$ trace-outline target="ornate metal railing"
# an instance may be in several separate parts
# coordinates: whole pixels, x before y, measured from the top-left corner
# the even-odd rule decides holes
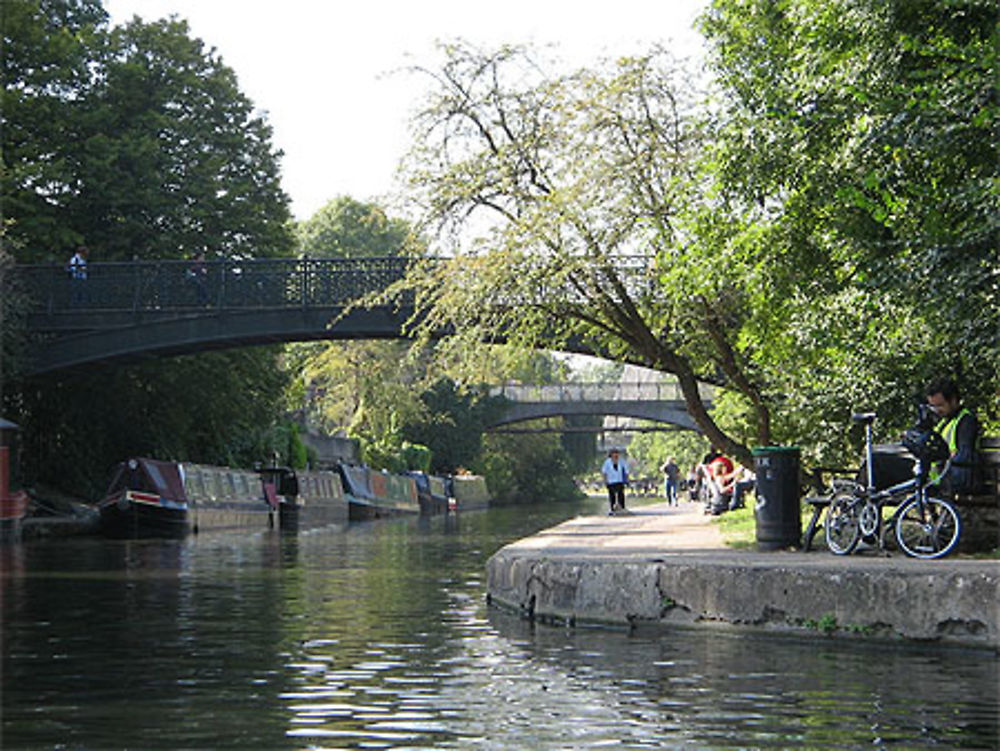
[[[92,263],[88,265],[86,279],[73,279],[64,266],[27,265],[18,267],[24,288],[38,309],[51,313],[95,311],[190,311],[200,309],[244,309],[342,306],[384,289],[404,276],[409,261],[403,257],[311,260],[305,259],[194,261],[142,261],[118,263]]]
[[[134,311],[180,312],[199,308],[244,309],[342,306],[384,289],[404,276],[411,261],[401,257],[347,259],[291,259],[196,261],[147,261],[92,263],[87,266],[87,279],[73,279],[65,265],[23,265],[17,267],[27,291],[39,310],[49,313],[75,312]],[[647,257],[628,257],[615,261],[614,270],[633,294],[648,293],[655,280],[655,269]],[[572,300],[579,296],[571,289],[549,289],[540,280],[531,300],[504,300],[504,304],[547,301],[555,299]]]
[[[604,382],[527,385],[522,384],[495,386],[489,389],[490,395],[503,396],[511,401],[530,403],[571,402],[636,401],[680,401],[684,399],[679,385],[676,381],[664,381],[660,382]],[[712,387],[703,383],[699,388],[703,398],[711,399],[712,395]]]

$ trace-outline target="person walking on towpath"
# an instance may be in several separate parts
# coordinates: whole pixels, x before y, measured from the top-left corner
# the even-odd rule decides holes
[[[670,457],[661,467],[661,471],[664,476],[664,494],[669,505],[677,505],[677,494],[680,470],[674,458]]]
[[[624,488],[628,481],[627,469],[618,449],[612,448],[602,466],[601,471],[608,491],[610,508],[609,515],[614,515],[616,508],[625,511],[625,501]]]

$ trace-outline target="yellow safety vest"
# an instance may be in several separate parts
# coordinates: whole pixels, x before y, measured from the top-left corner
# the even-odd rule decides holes
[[[972,416],[971,411],[963,407],[956,415],[946,421],[942,422],[935,426],[935,429],[947,444],[950,454],[953,455],[958,451],[957,440],[957,429],[960,422],[966,415]],[[940,478],[944,463],[942,462],[931,468],[929,476],[932,481],[936,481]],[[978,448],[978,435],[977,437],[977,450]]]
[[[951,454],[956,453],[958,449],[957,444],[957,428],[960,421],[964,416],[973,414],[968,409],[963,408],[955,416],[946,421],[935,426],[935,430],[940,434],[947,444]]]

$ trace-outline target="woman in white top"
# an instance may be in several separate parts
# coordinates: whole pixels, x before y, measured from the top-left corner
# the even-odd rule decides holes
[[[628,480],[627,470],[624,460],[620,458],[620,452],[616,449],[611,449],[602,466],[601,471],[608,491],[610,508],[609,515],[615,514],[616,507],[625,510],[624,488]]]

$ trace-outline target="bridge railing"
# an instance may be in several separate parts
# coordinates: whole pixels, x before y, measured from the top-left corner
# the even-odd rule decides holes
[[[95,311],[180,311],[209,308],[224,309],[244,309],[343,306],[368,294],[382,290],[406,274],[408,259],[397,257],[348,259],[289,259],[198,261],[145,261],[87,264],[87,279],[73,279],[65,266],[43,265],[25,265],[17,267],[25,289],[39,309],[49,313]]]
[[[493,396],[502,396],[512,401],[532,403],[565,402],[638,401],[682,401],[684,397],[678,383],[671,381],[662,382],[618,382],[574,383],[536,385],[515,384],[491,387],[488,392]],[[712,387],[703,383],[698,389],[704,399],[712,399]]]
[[[343,306],[368,294],[381,291],[404,276],[411,260],[402,256],[346,259],[287,259],[198,261],[174,260],[88,263],[86,279],[72,279],[67,265],[20,265],[18,269],[26,289],[39,308],[49,313],[67,313],[115,311],[181,311],[199,308],[242,309]],[[655,269],[650,258],[629,256],[615,262],[614,269],[632,293],[640,293],[655,282]],[[570,300],[575,296],[572,290],[548,290],[542,285],[533,292],[538,300],[560,297]],[[532,302],[518,299],[497,301],[504,304]]]

